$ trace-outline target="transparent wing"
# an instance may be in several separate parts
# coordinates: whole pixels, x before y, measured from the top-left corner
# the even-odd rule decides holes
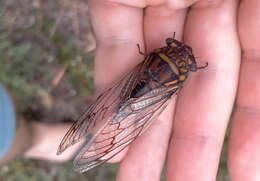
[[[143,103],[151,99],[154,99],[153,104],[139,109],[126,116],[122,119],[116,122],[112,121],[108,122],[94,139],[84,145],[84,146],[76,157],[74,161],[74,169],[79,172],[84,172],[105,162],[114,156],[121,151],[137,138],[141,134],[143,133],[145,129],[149,127],[153,120],[157,118],[166,107],[169,99],[172,95],[172,94],[177,92],[178,88],[177,86],[176,89],[170,91],[166,90],[161,92],[156,95],[149,95],[149,93],[137,99],[133,99],[126,103],[130,106],[137,105],[142,105],[139,103]]]
[[[73,124],[64,137],[61,142],[58,149],[57,154],[59,155],[69,147],[80,141],[84,138],[84,142],[89,142],[98,134],[101,129],[103,129],[118,110],[119,104],[123,102],[126,98],[130,96],[132,90],[140,78],[139,74],[144,70],[146,60],[144,62],[136,66],[131,72],[112,87],[103,92],[89,108],[86,112],[82,114],[78,120]]]

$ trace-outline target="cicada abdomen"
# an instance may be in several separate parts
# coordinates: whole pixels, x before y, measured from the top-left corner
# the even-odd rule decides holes
[[[169,99],[179,91],[183,83],[187,78],[190,72],[194,72],[200,69],[205,69],[208,65],[198,67],[191,48],[173,37],[166,39],[166,46],[157,49],[145,56],[144,61],[138,65],[125,77],[116,84],[101,94],[98,98],[82,116],[71,127],[64,137],[58,149],[57,154],[61,154],[66,149],[79,141],[84,140],[78,154],[74,160],[74,169],[80,172],[84,172],[107,161],[121,151],[138,137],[151,124],[153,120],[157,118],[167,105]]]

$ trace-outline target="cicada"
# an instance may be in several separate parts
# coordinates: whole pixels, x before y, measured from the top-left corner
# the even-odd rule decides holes
[[[69,147],[79,142],[83,142],[81,147],[74,160],[74,170],[80,172],[84,172],[107,161],[123,150],[148,128],[152,121],[156,119],[166,107],[170,99],[181,89],[184,82],[187,78],[190,72],[195,72],[199,69],[203,69],[207,67],[208,63],[203,66],[198,66],[192,51],[191,47],[173,38],[166,38],[166,46],[154,50],[150,54],[146,55],[141,52],[139,47],[139,52],[145,56],[144,61],[139,64],[123,78],[101,94],[85,113],[84,112],[68,131],[60,143],[57,154],[60,154]]]

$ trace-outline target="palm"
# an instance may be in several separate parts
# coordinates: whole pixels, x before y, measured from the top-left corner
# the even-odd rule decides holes
[[[194,2],[169,0],[167,5],[163,0],[153,1],[153,4],[145,4],[145,1],[130,1],[121,5],[120,0],[116,2],[96,0],[91,0],[90,7],[92,20],[98,43],[95,62],[96,66],[96,87],[100,91],[118,77],[142,60],[142,56],[138,54],[137,43],[146,48],[147,52],[163,45],[165,38],[170,37],[175,30],[178,39],[183,36],[185,43],[192,47],[199,62],[210,62],[207,70],[191,75],[180,94],[160,117],[152,126],[125,151],[112,160],[117,161],[124,159],[121,163],[118,175],[118,180],[158,180],[167,153],[167,180],[193,180],[206,181],[215,179],[222,145],[227,126],[234,104],[240,68],[240,40],[247,59],[259,59],[260,55],[254,47],[259,47],[258,32],[255,25],[260,23],[255,21],[257,15],[256,10],[260,5],[259,1],[253,0],[241,1],[239,12],[239,37],[237,33],[236,17],[239,4],[238,0],[230,0],[200,1]],[[241,68],[242,72],[239,82],[239,88],[237,100],[238,104],[232,123],[232,129],[229,147],[229,165],[231,176],[234,180],[255,180],[260,160],[256,153],[260,151],[258,142],[260,134],[257,134],[259,128],[257,120],[259,116],[260,98],[256,93],[259,89],[256,80],[257,69],[255,65],[256,61],[243,61]],[[250,162],[241,162],[241,153],[246,159],[255,158]],[[249,165],[251,172],[240,172]]]

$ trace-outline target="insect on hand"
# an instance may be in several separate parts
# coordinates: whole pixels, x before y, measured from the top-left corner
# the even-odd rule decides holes
[[[131,143],[149,127],[153,120],[157,118],[167,105],[171,97],[177,93],[181,89],[182,85],[187,78],[190,72],[195,72],[199,69],[205,69],[209,64],[199,67],[192,52],[192,48],[173,38],[166,38],[166,46],[156,49],[145,57],[144,61],[138,65],[129,73],[125,77],[101,94],[85,113],[84,112],[68,131],[60,143],[57,154],[60,154],[69,147],[79,142],[83,142],[81,147],[74,160],[74,169],[79,172],[84,172],[105,162],[113,157]]]

